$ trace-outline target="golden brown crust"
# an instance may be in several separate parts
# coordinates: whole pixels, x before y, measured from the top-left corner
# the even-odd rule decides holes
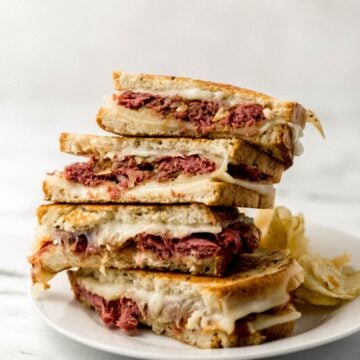
[[[44,200],[47,201],[49,201],[46,199],[50,199],[52,197],[50,189],[49,190],[47,181],[43,181],[42,186],[42,188],[44,196]]]
[[[54,204],[50,204],[46,205],[44,204],[42,205],[41,205],[37,208],[36,213],[39,225],[40,224],[41,224],[44,216],[47,213],[50,206],[60,206],[62,205]]]
[[[67,144],[71,135],[72,134],[66,133],[61,133],[59,139],[60,151],[63,152],[68,152],[64,150],[68,145]]]
[[[96,121],[99,127],[106,131],[108,131],[112,132],[111,130],[107,130],[106,127],[106,125],[103,120],[105,116],[106,112],[106,108],[102,107],[98,110],[96,117]]]
[[[276,287],[282,284],[286,278],[289,270],[295,263],[295,259],[289,259],[289,262],[280,266],[275,273],[267,274],[259,278],[258,277],[254,283],[254,279],[248,279],[245,281],[229,283],[230,284],[222,284],[219,287],[218,284],[214,283],[214,287],[209,289],[219,297],[243,298],[252,297],[256,297],[256,294],[263,294],[266,289],[270,287],[269,284],[274,287]]]

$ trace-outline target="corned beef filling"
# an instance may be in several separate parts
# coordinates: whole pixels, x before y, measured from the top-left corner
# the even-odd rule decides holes
[[[114,94],[113,99],[116,104],[134,110],[138,110],[142,108],[149,109],[164,117],[172,116],[179,120],[193,123],[196,129],[201,133],[207,133],[214,129],[216,122],[223,126],[230,127],[235,129],[239,128],[252,127],[263,123],[266,119],[264,115],[262,106],[255,104],[239,104],[226,109],[222,109],[222,104],[218,101],[194,100],[185,99],[179,96],[171,97],[167,97],[146,93],[138,93],[126,91],[120,94]]]
[[[83,233],[76,233],[68,231],[60,230],[56,230],[56,237],[60,241],[55,245],[59,245],[59,243],[71,251],[80,254],[84,254],[88,255],[95,254],[99,252],[99,248],[93,245],[89,244],[88,235]]]
[[[160,182],[164,182],[176,178],[182,174],[188,176],[201,175],[213,172],[216,167],[216,163],[199,155],[171,156],[160,157],[150,161],[133,156],[126,156],[121,160],[114,160],[110,170],[107,174],[99,174],[96,161],[93,157],[88,163],[74,163],[64,168],[64,175],[67,180],[78,182],[88,186],[96,186],[107,181],[112,181],[117,183],[120,188],[124,188],[133,187],[140,183],[151,180]]]
[[[153,250],[161,258],[166,258],[178,255],[183,256],[194,256],[201,259],[212,256],[216,254],[223,254],[230,257],[246,252],[252,252],[258,247],[260,235],[259,231],[254,225],[246,224],[241,222],[237,222],[224,229],[219,234],[205,233],[195,233],[181,239],[175,238],[168,238],[161,236],[150,235],[145,233],[137,235],[134,240],[139,250]]]
[[[237,179],[239,179],[259,182],[260,181],[272,181],[272,176],[264,173],[259,170],[254,166],[250,166],[246,164],[233,164],[229,163],[228,165],[227,172],[233,177]]]
[[[180,175],[190,176],[203,175],[216,171],[216,163],[199,155],[184,155],[182,156],[166,156],[157,158],[150,160],[133,156],[126,156],[120,160],[114,160],[111,167],[105,172],[98,168],[97,161],[93,157],[88,163],[82,162],[74,163],[64,168],[64,175],[67,180],[81,183],[87,186],[97,186],[107,181],[115,182],[119,188],[130,188],[147,181],[153,181],[164,182],[176,178]],[[233,178],[252,181],[271,181],[271,176],[260,172],[256,167],[243,164],[228,164],[228,172]]]
[[[106,301],[103,297],[99,296],[88,291],[76,284],[74,289],[77,298],[85,302],[89,305],[92,306],[101,317],[104,324],[108,327],[117,327],[127,332],[134,332],[137,328],[139,323],[140,311],[136,303],[130,299],[123,297],[117,300]]]
[[[141,233],[130,239],[126,242],[125,246],[135,246],[140,251],[152,251],[161,259],[170,258],[176,256],[193,256],[200,259],[209,257],[218,254],[226,255],[229,259],[242,253],[249,253],[255,250],[259,246],[260,232],[254,225],[238,221],[225,228],[218,234],[206,233],[195,233],[183,238],[170,238],[170,237]],[[70,232],[60,230],[56,230],[56,238],[60,239],[61,245],[76,253],[89,255],[99,253],[103,248],[89,244],[88,238],[89,234]]]
[[[74,289],[76,298],[93,307],[100,316],[107,327],[117,327],[127,332],[133,332],[138,328],[141,312],[138,306],[133,300],[123,297],[117,300],[106,301],[103,297],[92,293],[88,291],[83,287],[78,284],[75,284]],[[257,313],[251,313],[245,317],[236,321],[235,333],[241,336],[251,335],[251,331],[248,325],[248,322],[256,320]],[[291,301],[288,303],[275,307],[264,312],[262,314],[274,315],[284,313],[284,314],[289,313],[292,309]],[[181,332],[181,330],[176,323],[176,330]]]

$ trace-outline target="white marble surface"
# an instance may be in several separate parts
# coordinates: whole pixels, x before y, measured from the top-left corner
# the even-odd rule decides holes
[[[278,189],[277,203],[286,205],[295,211],[303,211],[307,220],[336,227],[360,237],[360,115],[358,104],[360,89],[360,69],[358,62],[360,51],[360,24],[357,17],[360,7],[356,1],[291,1],[190,1],[107,1],[4,1],[0,1],[0,122],[0,239],[2,247],[0,257],[0,359],[28,359],[41,360],[119,358],[75,343],[49,329],[32,310],[26,296],[29,268],[25,260],[31,244],[35,222],[34,209],[42,202],[41,181],[44,173],[67,164],[72,158],[58,152],[57,138],[61,131],[100,133],[93,120],[102,95],[111,91],[110,73],[114,69],[180,74],[229,82],[257,89],[285,98],[296,99],[317,111],[323,120],[327,138],[324,142],[310,126],[306,131],[304,141],[305,153],[285,175]],[[276,359],[294,360],[309,357],[321,360],[354,359],[359,348],[360,333],[346,339],[315,349]]]

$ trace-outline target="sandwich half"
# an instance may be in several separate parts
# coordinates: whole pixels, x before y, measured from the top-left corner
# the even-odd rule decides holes
[[[230,207],[218,208],[209,208],[201,204],[152,206],[146,205],[83,205],[51,204],[39,207],[37,213],[39,222],[33,255],[28,259],[32,265],[32,277],[34,283],[41,283],[45,285],[57,272],[74,267],[99,269],[103,270],[110,267],[120,269],[148,268],[214,276],[221,276],[239,260],[240,254],[253,252],[259,246],[260,232],[254,224],[252,219],[242,214],[235,208]]]
[[[163,76],[143,74],[134,74],[117,71],[113,73],[114,86],[117,91],[113,96],[107,99],[108,106],[101,108],[97,116],[97,123],[105,130],[126,136],[195,137],[224,138],[240,138],[256,146],[270,154],[282,162],[288,167],[292,165],[294,155],[302,154],[302,146],[299,141],[306,121],[315,122],[319,128],[320,123],[313,112],[306,110],[298,103],[282,101],[254,91],[223,84],[172,76]]]
[[[89,161],[71,164],[62,171],[48,174],[43,185],[46,200],[57,202],[83,203],[87,202],[144,203],[190,203],[195,202],[216,206],[236,206],[260,208],[268,208],[273,206],[274,196],[273,184],[279,181],[284,168],[283,164],[238,139],[213,139],[139,138],[108,137],[89,135],[64,134],[60,136],[61,151],[89,157]]]
[[[300,317],[291,302],[291,292],[299,286],[303,280],[303,270],[294,259],[288,257],[285,252],[262,249],[250,254],[243,254],[236,269],[225,278],[215,278],[138,270],[118,270],[110,269],[103,273],[97,270],[83,269],[68,272],[75,298],[87,306],[96,310],[106,326],[114,328],[118,327],[129,333],[133,334],[140,325],[150,326],[156,334],[163,334],[189,344],[202,348],[216,348],[258,344],[290,335],[294,326],[294,321]]]

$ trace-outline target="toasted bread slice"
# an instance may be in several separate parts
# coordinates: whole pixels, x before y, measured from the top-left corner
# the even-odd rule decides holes
[[[199,139],[177,138],[128,138],[104,136],[86,135],[82,135],[67,133],[60,134],[60,150],[70,154],[86,156],[93,156],[97,158],[105,158],[110,152],[118,152],[125,155],[132,154],[150,156],[156,154],[157,156],[173,154],[202,154],[207,157],[217,157],[226,158],[228,163],[235,164],[244,164],[254,167],[260,172],[270,176],[272,183],[276,183],[280,182],[284,168],[283,164],[270,156],[258,150],[254,147],[239,139]]]
[[[139,205],[78,205],[53,204],[40,206],[37,212],[39,221],[33,254],[29,259],[32,266],[33,283],[43,283],[46,287],[48,282],[57,272],[74,267],[83,267],[99,269],[108,268],[129,269],[148,268],[217,276],[223,275],[238,259],[241,253],[250,252],[258,247],[261,233],[255,226],[252,219],[242,214],[235,208],[210,208],[199,204],[171,206]]]
[[[217,226],[223,222],[236,221],[241,215],[237,208],[229,207],[208,207],[202,204],[180,205],[113,205],[107,204],[99,205],[93,204],[89,205],[83,204],[79,205],[67,204],[49,204],[39,206],[37,210],[37,217],[39,225],[52,226],[58,226],[57,221],[64,229],[81,230],[87,230],[94,227],[114,220],[118,223],[135,223],[139,222],[154,223],[160,223],[165,225],[174,226],[189,225],[195,227],[199,225]]]
[[[247,189],[235,184],[231,184],[205,179],[196,180],[184,183],[172,184],[165,183],[163,184],[152,183],[130,189],[125,189],[119,192],[114,184],[108,183],[91,187],[78,183],[68,181],[60,171],[55,173],[47,175],[43,183],[44,200],[63,203],[135,203],[151,204],[155,203],[164,204],[201,203],[210,206],[234,206],[254,208],[272,208],[274,204],[275,190],[269,194],[263,195],[256,191]]]
[[[105,249],[101,249],[96,253],[92,253],[85,256],[81,253],[67,249],[61,246],[53,245],[49,245],[46,250],[35,253],[28,258],[32,266],[32,282],[40,284],[46,289],[50,287],[49,281],[59,272],[72,268],[84,268],[99,269],[103,270],[107,268],[121,269],[149,269],[174,272],[187,273],[194,275],[221,276],[225,273],[229,266],[229,259],[223,254],[209,256],[205,258],[198,258],[191,255],[167,257],[159,257],[155,251],[140,251],[134,246],[127,246],[116,251]]]
[[[57,172],[47,175],[43,187],[46,200],[58,202],[85,203],[105,202],[124,203],[187,203],[196,202],[215,206],[272,207],[274,198],[274,190],[273,183],[280,180],[284,165],[239,140],[169,139],[104,137],[88,135],[62,134],[60,138],[61,150],[72,154],[88,156],[90,159],[88,163],[75,163],[66,167],[63,172]]]
[[[126,330],[133,330],[140,323],[151,327],[157,333],[173,337],[184,342],[204,348],[238,346],[258,343],[287,335],[291,332],[293,321],[300,316],[289,303],[290,297],[289,293],[297,288],[303,280],[303,269],[283,252],[262,249],[250,254],[244,254],[232,274],[224,278],[213,278],[180,274],[154,272],[138,270],[109,270],[104,274],[98,271],[83,269],[76,272],[69,272],[69,276],[76,298],[98,311],[108,326],[117,326]],[[118,309],[112,313],[113,317],[109,322],[108,311],[110,309]]]
[[[131,74],[117,71],[113,73],[114,87],[120,92],[108,100],[109,106],[101,108],[97,116],[97,121],[100,127],[107,131],[126,136],[168,136],[177,137],[240,138],[255,145],[260,149],[270,154],[289,167],[293,161],[293,156],[301,153],[302,149],[299,138],[307,120],[314,121],[315,113],[305,110],[299,103],[282,101],[272,97],[253,91],[229,85],[178,77],[141,74]],[[125,92],[130,92],[136,94],[150,94],[156,96],[155,105],[147,101],[141,107],[137,101],[135,106],[120,101],[117,97]],[[193,121],[191,116],[184,115],[188,108],[194,110],[194,102],[209,104],[211,118],[201,118],[203,111],[193,118],[197,119]],[[238,106],[245,109],[240,116],[241,121],[229,123],[228,114]],[[257,115],[257,120],[251,117],[249,109],[243,106],[258,106],[263,111]],[[165,108],[162,99],[171,99],[173,109]]]

